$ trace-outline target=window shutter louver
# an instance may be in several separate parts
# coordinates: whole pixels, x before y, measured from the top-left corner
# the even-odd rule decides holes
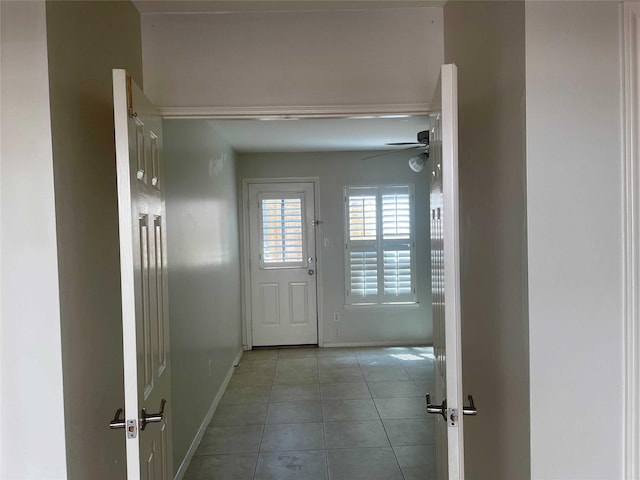
[[[412,293],[411,251],[407,248],[406,250],[385,250],[383,254],[384,282],[384,292],[385,296],[393,296],[397,297],[411,295]]]
[[[374,251],[352,252],[349,257],[350,267],[349,265],[350,277],[350,295],[354,297],[360,297],[377,296],[378,292],[378,265],[377,253]]]
[[[290,266],[302,264],[304,259],[303,244],[302,211],[302,202],[300,198],[261,198],[262,222],[262,264],[274,266],[280,264],[285,264]]]
[[[349,225],[348,225],[350,240],[375,240],[377,236],[377,216],[376,212],[377,208],[375,195],[360,195],[358,196],[349,196],[348,207],[348,217]]]
[[[382,225],[383,239],[408,239],[411,233],[410,200],[408,189],[406,193],[386,193],[382,195]]]
[[[346,187],[346,233],[347,263],[346,268],[347,304],[406,303],[415,302],[412,209],[412,201],[411,188],[407,186],[395,186],[391,187]]]

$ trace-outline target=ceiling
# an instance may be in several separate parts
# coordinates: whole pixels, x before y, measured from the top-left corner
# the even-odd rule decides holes
[[[333,0],[329,1],[309,0],[132,0],[141,14],[166,13],[222,13],[268,11],[315,11],[338,10],[354,10],[382,8],[429,7],[442,7],[446,0]]]
[[[403,148],[386,146],[387,142],[415,142],[419,131],[429,129],[428,116],[417,115],[415,116],[399,116],[395,118],[381,117],[361,117],[326,119],[308,119],[286,120],[279,119],[259,120],[208,120],[209,124],[238,152],[293,152],[371,150],[387,150]]]

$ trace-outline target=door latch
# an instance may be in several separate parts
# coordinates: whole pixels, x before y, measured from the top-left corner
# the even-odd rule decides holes
[[[110,421],[109,425],[110,429],[115,429],[126,428],[127,434],[127,438],[136,438],[137,434],[137,424],[135,419],[126,420],[119,417],[123,412],[123,408],[119,408],[116,412],[114,418]]]
[[[109,424],[110,429],[116,429],[125,428],[126,424],[126,423],[125,419],[121,419],[120,416],[122,414],[123,410],[122,408],[118,408],[113,419],[109,423]]]
[[[428,413],[433,414],[438,414],[442,416],[445,421],[447,420],[447,405],[446,398],[443,400],[441,405],[432,405],[430,395],[428,392],[426,395],[426,402],[427,404],[426,409]]]
[[[148,414],[144,407],[141,412],[140,425],[140,429],[143,430],[145,429],[148,423],[157,423],[162,421],[164,416],[164,411],[166,403],[166,399],[161,399],[160,412],[153,414]]]
[[[426,393],[427,412],[433,414],[440,414],[449,426],[456,426],[459,419],[459,412],[458,408],[447,408],[447,403],[446,398],[443,400],[441,405],[432,405],[431,403],[430,394]],[[477,416],[477,410],[472,395],[468,395],[469,406],[463,406],[462,413],[464,415]]]
[[[463,415],[476,416],[477,414],[477,409],[474,402],[472,395],[468,395],[469,405],[470,406],[463,406]]]

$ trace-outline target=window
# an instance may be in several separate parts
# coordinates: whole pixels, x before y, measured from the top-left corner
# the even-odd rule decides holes
[[[413,193],[411,186],[380,186],[378,187],[346,187],[345,192],[346,244],[346,294],[347,304],[373,304],[416,303],[414,263]]]
[[[261,268],[288,267],[299,267],[303,265],[305,257],[303,231],[303,203],[301,195],[296,193],[270,195],[266,194],[260,196],[260,205],[261,225],[260,236],[261,254]]]

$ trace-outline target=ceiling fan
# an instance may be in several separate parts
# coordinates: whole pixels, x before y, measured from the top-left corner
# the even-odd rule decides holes
[[[429,146],[429,130],[425,130],[417,133],[417,142],[396,142],[386,143],[386,145],[393,146],[415,145],[413,148],[423,148]]]
[[[429,130],[425,130],[417,133],[417,142],[394,142],[386,143],[386,145],[393,146],[409,146],[406,148],[387,152],[364,158],[363,160],[367,160],[396,153],[399,151],[406,151],[420,149],[424,150],[419,154],[411,157],[408,162],[411,169],[412,170],[417,173],[421,171],[429,157]]]

